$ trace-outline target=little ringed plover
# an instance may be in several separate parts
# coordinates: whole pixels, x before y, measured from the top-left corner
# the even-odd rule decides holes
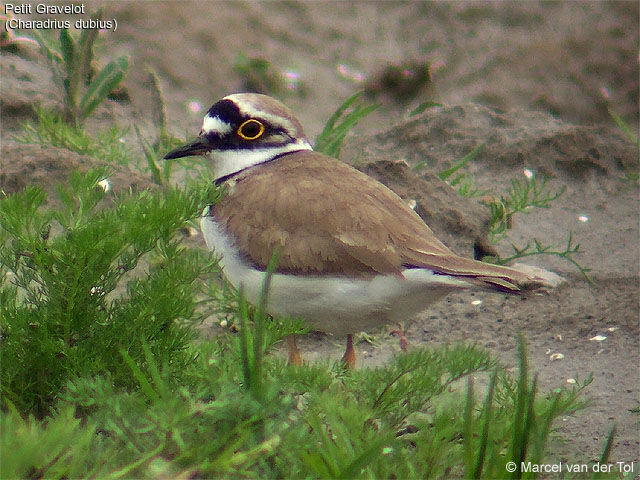
[[[206,245],[220,255],[224,275],[238,289],[241,285],[250,303],[258,300],[266,268],[274,251],[279,250],[279,262],[272,278],[267,307],[269,314],[305,318],[314,330],[347,336],[347,349],[342,360],[351,367],[356,363],[351,334],[376,326],[408,320],[448,293],[463,288],[481,288],[514,293],[545,281],[539,277],[510,268],[488,264],[457,255],[436,238],[431,230],[404,201],[384,185],[339,160],[314,152],[299,122],[288,108],[273,98],[261,94],[242,93],[225,96],[207,111],[198,138],[166,154],[165,159],[211,154],[217,183],[226,187],[226,194],[218,203],[207,207],[200,222]],[[290,363],[300,363],[300,356],[293,338],[287,341]]]

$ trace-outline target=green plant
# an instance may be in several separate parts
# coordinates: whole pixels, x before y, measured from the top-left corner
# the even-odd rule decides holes
[[[612,109],[608,108],[609,113],[615,122],[625,135],[636,147],[636,154],[637,152],[636,162],[632,165],[622,164],[625,171],[625,175],[624,179],[628,182],[638,186],[640,179],[640,140],[638,136],[624,119]]]
[[[77,127],[81,127],[85,120],[95,109],[121,82],[128,68],[128,59],[124,55],[110,62],[96,73],[92,65],[94,58],[94,46],[100,30],[93,28],[82,29],[79,39],[75,40],[68,29],[61,29],[58,40],[54,41],[36,29],[33,33],[46,56],[55,78],[62,84],[64,92],[64,121]],[[101,8],[92,17],[101,21],[103,12]]]
[[[438,107],[442,107],[444,105],[443,104],[429,100],[419,104],[419,105],[409,112],[408,116],[411,117],[418,115],[430,108]]]
[[[512,246],[514,253],[507,257],[496,258],[494,257],[485,257],[483,260],[505,265],[517,259],[537,255],[549,255],[561,258],[573,264],[580,272],[588,283],[594,284],[588,273],[591,269],[583,266],[575,260],[574,255],[583,253],[580,249],[580,244],[573,244],[573,232],[569,232],[566,248],[562,249],[558,249],[554,247],[543,245],[540,241],[535,238],[527,243],[524,247],[519,247],[514,244]]]
[[[131,375],[122,369],[119,351],[123,348],[135,359],[142,359],[141,341],[148,341],[151,349],[176,371],[189,361],[184,349],[194,334],[185,323],[198,318],[194,303],[200,275],[215,271],[216,263],[200,251],[181,248],[174,238],[175,233],[189,220],[199,215],[204,204],[216,200],[215,187],[209,182],[185,192],[179,190],[149,191],[113,199],[111,208],[106,208],[106,192],[96,184],[108,176],[108,168],[99,168],[84,174],[72,173],[69,186],[58,187],[62,208],[44,208],[45,194],[40,188],[29,186],[23,192],[0,199],[0,277],[5,279],[0,290],[0,329],[3,337],[2,348],[3,368],[0,374],[2,397],[13,402],[20,411],[45,415],[62,385],[74,375],[91,375],[109,371],[117,384],[131,384]]]
[[[266,305],[273,273],[279,260],[277,250],[272,256],[266,271],[259,301],[255,309],[250,309],[241,289],[238,293],[239,317],[239,329],[238,350],[242,365],[243,377],[243,384],[256,400],[263,401],[265,397],[264,357],[268,349],[287,335],[298,333],[307,333],[308,329],[303,328],[303,321],[276,320],[269,317],[266,311]],[[253,326],[249,325],[252,320]]]
[[[124,139],[128,132],[126,128],[121,129],[115,124],[109,130],[100,133],[95,137],[88,135],[82,128],[67,124],[57,113],[38,107],[35,112],[37,121],[34,123],[28,122],[23,125],[24,132],[19,136],[14,136],[15,140],[21,143],[51,145],[73,151],[82,155],[87,155],[106,162],[121,165],[129,165],[132,157],[130,149]]]
[[[608,107],[608,112],[622,131],[628,138],[631,142],[637,145],[640,151],[640,140],[638,136],[621,116],[612,109]]]
[[[300,330],[300,326],[271,320],[260,306],[251,309],[240,295],[238,315],[242,333],[237,339],[224,335],[184,346],[188,362],[175,366],[165,353],[156,349],[154,337],[142,337],[134,350],[118,337],[116,358],[121,360],[118,376],[128,375],[130,382],[115,382],[114,370],[91,372],[76,367],[78,375],[69,377],[57,396],[57,402],[45,424],[31,417],[28,430],[11,404],[3,414],[2,453],[9,445],[18,461],[2,462],[2,477],[23,477],[35,472],[43,477],[84,476],[105,478],[214,477],[234,475],[269,478],[299,477],[312,478],[433,478],[469,476],[471,471],[483,478],[508,478],[505,463],[515,457],[544,462],[544,454],[554,420],[585,406],[579,396],[589,380],[570,390],[558,389],[540,399],[534,381],[530,382],[523,339],[519,339],[520,374],[513,380],[485,351],[473,345],[456,345],[416,350],[399,355],[384,367],[346,371],[338,365],[289,366],[269,353],[271,346],[285,335]],[[492,374],[484,405],[476,410],[471,386],[464,395],[456,385],[461,379],[486,372]],[[34,451],[32,444],[46,444],[57,437],[56,449],[50,452]],[[92,353],[98,357],[115,354],[110,350],[98,349]],[[263,292],[265,298],[271,273],[267,272]],[[72,411],[80,421],[68,422]]]
[[[519,367],[517,380],[502,376],[494,372],[491,376],[484,402],[480,408],[476,409],[472,381],[468,380],[465,404],[465,429],[463,440],[465,463],[465,478],[528,478],[527,472],[521,471],[520,467],[523,462],[538,465],[545,462],[545,450],[551,433],[554,420],[560,416],[562,411],[572,411],[585,407],[587,402],[579,398],[580,392],[593,381],[591,375],[577,387],[569,391],[557,390],[541,399],[538,392],[537,375],[531,380],[529,376],[528,359],[524,337],[518,336],[518,353]],[[496,442],[494,435],[500,436],[502,428],[507,428],[508,440],[504,443]],[[505,467],[510,462],[516,465],[515,470],[511,474]],[[503,410],[505,403],[513,406],[507,411]]]
[[[524,181],[517,179],[511,179],[511,185],[507,191],[507,195],[501,195],[497,198],[492,198],[489,202],[489,206],[491,210],[490,233],[494,240],[496,241],[503,237],[508,229],[510,229],[513,221],[513,216],[517,213],[522,212],[526,213],[531,207],[542,208],[549,208],[551,202],[559,198],[566,189],[566,185],[554,192],[547,187],[547,179],[543,177],[542,181],[538,181],[536,176],[533,175],[524,179]]]
[[[9,402],[7,412],[2,413],[0,420],[0,478],[79,478],[85,475],[88,469],[88,454],[95,440],[95,425],[74,417],[74,408],[68,407],[54,414],[43,423],[31,415],[25,420]]]
[[[174,159],[166,160],[162,158],[165,153],[185,143],[183,139],[178,138],[169,134],[166,125],[166,109],[164,97],[157,74],[151,67],[147,67],[147,71],[151,88],[151,103],[153,107],[151,118],[156,131],[155,139],[151,141],[144,138],[138,126],[134,126],[136,133],[144,154],[146,168],[150,173],[155,183],[159,185],[168,185],[170,181],[175,162],[182,167],[187,178],[204,178],[210,171],[210,161],[206,158],[201,156],[199,160],[192,157],[185,159]]]
[[[0,49],[4,50],[15,51],[20,44],[35,45],[39,45],[35,40],[28,36],[21,35],[18,29],[14,29],[10,27],[15,17],[12,12],[6,12],[6,6],[4,11],[0,13],[0,19],[4,24],[4,28],[0,35]]]
[[[458,193],[462,196],[467,198],[476,197],[487,194],[487,191],[476,188],[474,177],[465,172],[452,176],[476,158],[482,151],[485,145],[486,144],[480,144],[463,157],[450,168],[440,172],[438,176],[441,180],[446,181],[453,187],[457,189]]]
[[[448,182],[452,187],[456,187],[459,194],[465,197],[475,197],[483,195],[481,202],[491,209],[491,218],[489,224],[489,234],[492,242],[496,243],[503,239],[512,225],[514,215],[522,212],[526,213],[533,208],[549,208],[552,202],[561,196],[567,188],[563,186],[558,190],[554,191],[547,187],[547,181],[544,177],[540,183],[533,175],[527,177],[524,181],[513,179],[506,195],[495,196],[486,191],[476,188],[474,178],[466,172],[457,173],[463,168],[481,152],[485,144],[480,144],[451,167],[438,173],[439,178]],[[579,244],[573,245],[573,233],[569,232],[567,246],[563,249],[545,245],[539,240],[535,238],[527,242],[524,247],[519,247],[512,243],[513,255],[501,258],[489,256],[484,257],[483,261],[500,264],[507,264],[517,259],[535,255],[552,255],[563,259],[573,264],[589,283],[593,283],[588,274],[590,269],[581,265],[573,256],[581,253]],[[414,169],[423,168],[424,164],[418,164]]]
[[[523,180],[511,179],[511,186],[508,190],[506,196],[494,197],[489,197],[489,201],[484,203],[491,208],[491,216],[489,232],[493,242],[497,242],[504,237],[512,225],[514,214],[521,212],[526,212],[532,208],[549,208],[551,203],[562,195],[566,189],[565,185],[555,192],[546,187],[546,178],[539,183],[534,175]],[[549,255],[558,257],[569,262],[575,266],[589,283],[594,283],[588,275],[590,269],[580,264],[574,257],[582,252],[579,244],[573,244],[573,232],[569,232],[567,244],[564,249],[546,245],[536,238],[528,241],[524,247],[519,247],[512,243],[513,254],[507,257],[498,258],[494,257],[485,257],[484,260],[499,264],[507,264],[517,259],[537,255]]]
[[[360,105],[355,103],[364,92],[357,92],[346,100],[327,121],[323,130],[316,139],[314,149],[319,152],[334,157],[338,157],[344,140],[349,131],[363,118],[379,107],[377,104],[371,105]]]
[[[184,140],[173,136],[167,133],[162,96],[158,83],[151,83],[156,86],[154,90],[154,112],[153,121],[156,128],[156,138],[153,142],[144,138],[138,126],[134,125],[144,156],[144,162],[134,155],[126,140],[128,129],[113,125],[109,130],[98,133],[95,137],[90,135],[81,127],[68,124],[55,112],[42,108],[36,108],[36,122],[28,122],[23,125],[23,134],[12,137],[20,143],[49,145],[70,150],[82,155],[87,155],[99,160],[132,168],[149,171],[154,182],[158,185],[168,187],[175,164],[181,165],[187,179],[206,179],[210,171],[209,161],[204,158],[199,160],[192,158],[165,161],[162,157],[166,152],[184,143]],[[158,79],[151,71],[152,78]]]
[[[438,173],[438,177],[443,181],[447,181],[448,178],[477,157],[479,153],[481,153],[484,148],[485,144],[481,144],[476,147],[473,150],[463,157],[451,167]]]

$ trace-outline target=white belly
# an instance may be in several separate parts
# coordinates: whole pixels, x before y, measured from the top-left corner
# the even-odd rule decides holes
[[[445,275],[438,275],[427,269],[405,269],[403,276],[381,275],[366,279],[352,279],[342,276],[303,276],[284,274],[273,274],[267,306],[268,313],[276,316],[301,317],[315,330],[338,335],[353,333],[389,323],[402,322],[408,320],[451,291],[469,285],[465,282]],[[242,286],[248,300],[255,304],[259,298],[265,274],[243,261],[228,235],[209,215],[201,218],[201,227],[207,246],[221,256],[220,264],[227,279],[236,289]]]

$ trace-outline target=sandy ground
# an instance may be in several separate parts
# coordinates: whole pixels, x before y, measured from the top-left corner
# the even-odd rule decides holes
[[[538,373],[543,390],[565,385],[570,378],[583,379],[592,371],[595,379],[588,391],[593,406],[558,425],[565,441],[553,454],[567,462],[579,463],[597,458],[611,424],[618,428],[612,459],[625,462],[640,461],[640,420],[637,411],[639,403],[639,188],[623,180],[625,169],[638,168],[638,151],[618,130],[606,108],[612,108],[638,130],[638,4],[634,2],[402,2],[301,3],[187,2],[108,2],[105,17],[118,20],[118,31],[104,33],[99,59],[129,54],[132,66],[125,82],[131,102],[109,102],[98,110],[87,127],[93,132],[115,120],[122,126],[137,123],[145,133],[152,131],[152,102],[144,68],[148,64],[158,73],[165,94],[170,128],[177,135],[195,135],[204,112],[186,108],[191,101],[205,109],[224,94],[247,89],[247,78],[238,71],[239,55],[269,60],[272,70],[298,80],[297,87],[279,92],[314,138],[343,99],[361,87],[383,106],[363,122],[346,144],[341,157],[386,183],[406,199],[416,200],[416,209],[446,243],[461,254],[473,255],[473,244],[486,245],[487,210],[474,200],[463,199],[434,176],[482,142],[486,147],[469,168],[479,187],[503,194],[512,178],[523,178],[524,168],[549,177],[552,188],[568,187],[565,194],[548,208],[517,216],[507,239],[493,247],[506,256],[512,241],[519,246],[535,236],[546,244],[563,245],[570,230],[583,252],[578,261],[591,269],[592,286],[569,263],[550,257],[533,257],[526,261],[556,271],[568,282],[545,295],[512,296],[458,293],[433,306],[412,324],[407,337],[410,346],[466,340],[482,344],[510,366],[515,366],[515,335],[522,330],[528,340],[532,367]],[[1,53],[0,92],[2,146],[0,184],[7,193],[34,182],[50,190],[74,168],[84,168],[93,161],[63,150],[16,144],[11,137],[31,114],[32,105],[59,106],[61,96],[37,50],[24,47]],[[381,365],[398,351],[397,339],[387,336],[391,328],[374,333],[375,344],[359,343],[360,365]],[[313,333],[300,342],[306,359],[340,358],[343,340]],[[408,119],[407,112],[428,99],[444,104]],[[133,182],[141,189],[149,185],[147,178],[122,173],[120,189]],[[427,166],[417,172],[410,167],[422,162]],[[553,353],[563,353],[563,360],[550,360]],[[431,76],[419,75],[430,64]]]

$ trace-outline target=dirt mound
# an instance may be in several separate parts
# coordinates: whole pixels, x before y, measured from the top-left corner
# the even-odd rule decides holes
[[[67,184],[70,173],[75,171],[83,173],[94,167],[107,166],[112,173],[108,178],[111,192],[115,194],[124,193],[130,190],[136,191],[157,188],[150,178],[116,165],[101,163],[90,157],[77,154],[66,149],[49,146],[26,144],[15,142],[3,142],[2,149],[2,169],[0,173],[0,190],[9,195],[22,190],[28,185],[36,185],[42,187],[47,194],[48,201],[57,204],[56,186],[60,184]]]

